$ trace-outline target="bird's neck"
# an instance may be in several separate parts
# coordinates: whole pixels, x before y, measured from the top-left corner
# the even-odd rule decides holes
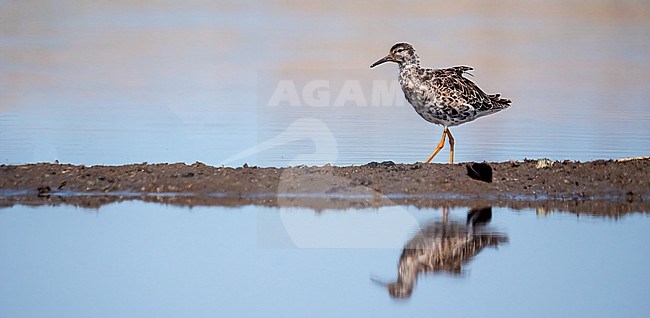
[[[407,88],[415,81],[417,81],[416,74],[418,74],[419,65],[415,64],[411,64],[405,65],[400,64],[399,71],[398,79],[401,86],[405,93]]]
[[[418,272],[420,266],[419,262],[415,259],[411,257],[407,257],[401,259],[399,263],[398,270],[398,279],[397,283],[406,290],[412,290],[414,285],[417,278]]]
[[[400,70],[401,70],[405,68],[416,67],[420,67],[420,63],[419,58],[417,54],[413,54],[409,59],[401,63],[399,63]]]
[[[420,63],[416,56],[412,58],[414,59],[413,60],[405,62],[399,64],[399,71],[401,76],[409,75],[415,70],[417,74],[417,71],[420,67]]]

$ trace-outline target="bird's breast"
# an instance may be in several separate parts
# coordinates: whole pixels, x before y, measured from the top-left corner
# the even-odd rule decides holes
[[[424,80],[417,76],[417,72],[407,68],[401,72],[399,80],[406,99],[412,106],[418,115],[429,122],[445,126],[453,126],[458,124],[445,112],[444,106],[439,97],[439,92],[435,89],[432,79]]]
[[[435,91],[429,86],[425,84],[419,83],[413,81],[407,80],[402,83],[402,88],[404,95],[407,100],[412,106],[416,112],[426,119],[430,121],[429,119],[425,117],[426,113],[427,113],[429,108],[435,107],[436,103],[436,98]]]
[[[423,106],[428,104],[435,103],[435,92],[431,86],[408,77],[404,78],[400,81],[405,96],[411,105],[415,107],[419,106]]]

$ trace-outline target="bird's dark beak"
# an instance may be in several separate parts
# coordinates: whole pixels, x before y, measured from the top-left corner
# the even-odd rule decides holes
[[[386,282],[380,279],[376,278],[372,276],[371,275],[370,279],[372,282],[380,286],[384,287],[388,287],[389,283]]]
[[[371,68],[389,61],[394,62],[396,62],[395,61],[390,54],[383,58],[373,63],[370,67]]]

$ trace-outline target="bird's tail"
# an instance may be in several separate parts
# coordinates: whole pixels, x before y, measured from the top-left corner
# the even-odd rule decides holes
[[[501,94],[492,94],[488,95],[493,105],[497,106],[497,108],[502,109],[508,108],[511,104],[511,100],[503,98],[501,98]]]

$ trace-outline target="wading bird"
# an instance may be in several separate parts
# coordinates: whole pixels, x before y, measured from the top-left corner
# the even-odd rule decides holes
[[[430,122],[444,126],[442,137],[436,148],[426,161],[428,164],[444,146],[446,136],[449,136],[450,154],[450,164],[454,162],[454,139],[448,127],[459,125],[502,110],[510,106],[511,100],[501,98],[499,94],[486,94],[474,83],[463,75],[474,69],[467,66],[459,66],[443,69],[434,69],[421,67],[418,55],[412,45],[408,43],[397,43],[390,50],[388,55],[372,64],[371,68],[386,62],[396,62],[399,66],[399,81],[406,98],[420,116]]]

